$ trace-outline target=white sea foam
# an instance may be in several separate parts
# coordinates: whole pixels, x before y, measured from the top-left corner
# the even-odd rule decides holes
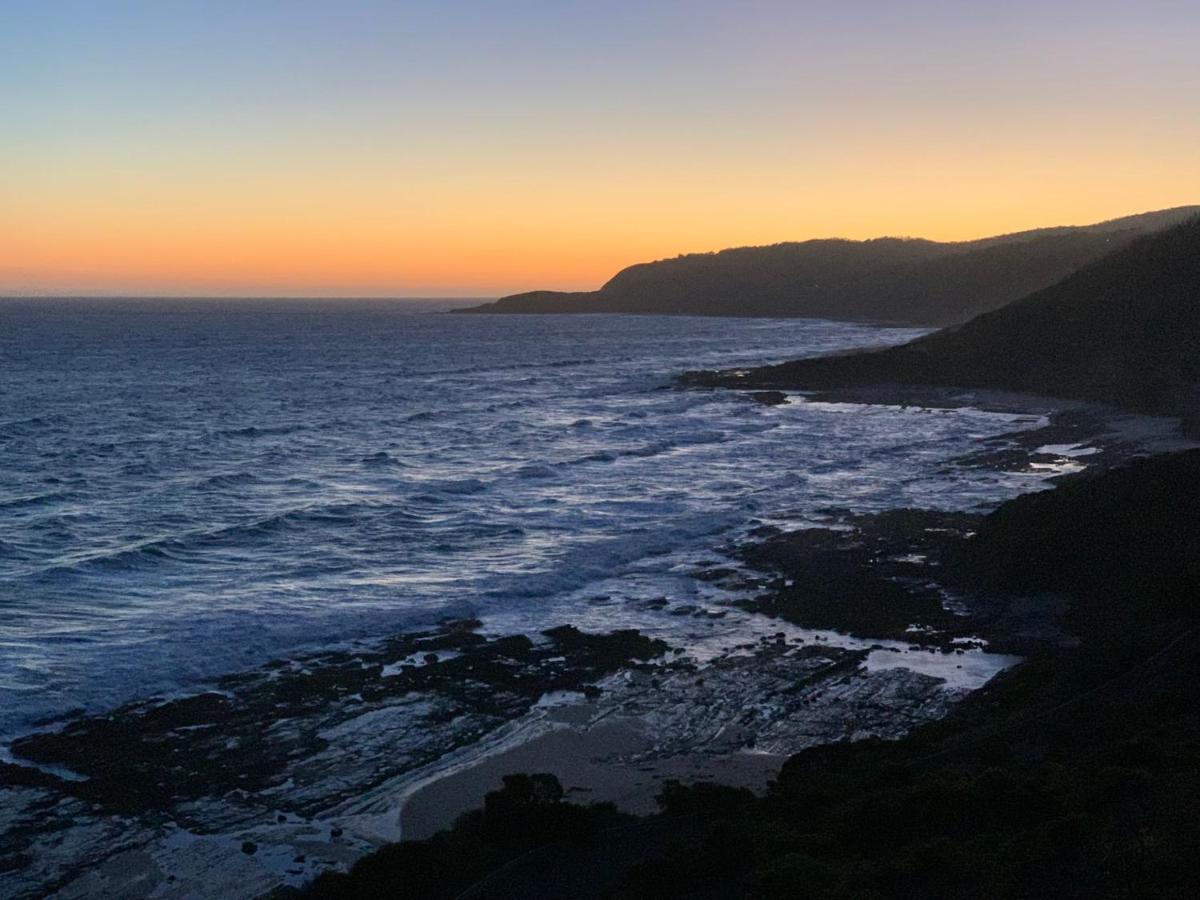
[[[1033,424],[1004,414],[807,402],[767,408],[732,393],[672,390],[669,378],[687,368],[742,365],[911,338],[919,331],[821,322],[638,317],[459,317],[388,314],[386,308],[342,306],[300,312],[250,303],[235,310],[183,305],[121,312],[89,304],[18,323],[0,334],[7,382],[0,401],[0,603],[0,737],[41,717],[183,688],[305,648],[369,639],[451,615],[479,615],[488,628],[536,631],[569,621],[584,627],[645,627],[701,654],[716,635],[736,640],[734,620],[709,617],[721,589],[690,577],[717,547],[763,522],[792,527],[830,506],[875,510],[906,505],[961,509],[988,506],[1039,484],[1039,477],[946,467],[980,438]],[[689,604],[700,613],[671,615]],[[667,595],[665,608],[644,604]]]

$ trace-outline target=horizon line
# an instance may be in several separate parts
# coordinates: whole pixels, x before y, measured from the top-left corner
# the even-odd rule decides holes
[[[434,302],[490,300],[500,298],[500,294],[476,295],[401,295],[273,294],[176,294],[172,293],[96,294],[72,292],[68,293],[48,293],[26,294],[0,293],[0,301],[19,300],[126,300],[134,301],[151,300],[329,300],[395,302],[429,301]]]
[[[514,291],[495,291],[478,294],[380,294],[306,293],[296,294],[271,292],[231,293],[151,292],[117,293],[82,291],[22,292],[0,289],[0,301],[53,299],[62,300],[353,300],[368,301],[491,301],[514,295],[542,291],[569,293],[594,293],[613,277],[627,268],[691,256],[708,256],[730,251],[767,248],[821,242],[871,243],[877,241],[916,241],[946,245],[958,245],[1030,234],[1098,228],[1124,220],[1194,210],[1200,216],[1200,203],[1184,203],[1118,215],[1081,224],[1043,225],[964,238],[940,239],[893,233],[860,238],[832,235],[784,239],[768,243],[731,244],[717,249],[683,251],[650,259],[640,259],[620,265],[613,273],[601,280],[599,286],[587,288],[550,288],[528,287]]]

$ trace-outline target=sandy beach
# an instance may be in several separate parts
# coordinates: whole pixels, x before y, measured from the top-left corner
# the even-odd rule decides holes
[[[406,800],[400,812],[401,833],[405,839],[423,839],[452,824],[459,815],[477,807],[483,794],[500,788],[505,774],[548,772],[557,776],[570,798],[578,802],[610,802],[631,815],[657,812],[654,798],[668,778],[689,782],[711,780],[762,792],[786,757],[768,753],[744,752],[717,755],[682,754],[640,763],[620,762],[620,757],[651,749],[654,740],[639,719],[615,719],[581,730],[566,724],[514,748],[487,757],[421,787]]]

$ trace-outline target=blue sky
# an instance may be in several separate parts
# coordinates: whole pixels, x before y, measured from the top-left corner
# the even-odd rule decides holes
[[[955,237],[1107,216],[1197,200],[1200,13],[1195,3],[1026,2],[656,3],[168,2],[6,2],[0,10],[0,101],[6,118],[0,165],[1,290],[494,292],[526,285],[587,286],[618,265],[648,256],[834,233],[860,237],[889,231]]]

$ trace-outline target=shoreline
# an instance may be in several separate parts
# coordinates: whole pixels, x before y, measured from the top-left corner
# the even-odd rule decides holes
[[[1091,403],[1001,391],[966,391],[949,388],[919,388],[898,391],[886,385],[876,389],[852,389],[806,393],[803,399],[813,402],[908,405],[930,408],[974,408],[990,411],[1047,416],[1048,425],[990,439],[993,444],[1005,439],[1019,444],[1020,458],[1008,454],[1004,461],[1036,466],[1039,455],[1070,461],[1070,445],[1103,441],[1095,455],[1087,454],[1087,468],[1100,471],[1139,455],[1164,453],[1199,447],[1200,443],[1180,434],[1174,418],[1148,416]],[[590,741],[576,729],[570,743],[573,759],[564,767],[558,754],[563,739],[538,735],[523,745],[496,755],[486,754],[474,763],[460,766],[440,777],[434,775],[400,805],[403,839],[429,838],[440,827],[449,827],[457,814],[478,806],[487,790],[498,789],[506,758],[510,763],[509,772],[592,773],[593,783],[581,798],[570,774],[561,778],[570,800],[614,801],[620,810],[640,815],[655,810],[648,793],[630,799],[619,794],[623,779],[617,766],[604,767],[597,759],[604,757],[608,741],[604,733]],[[721,764],[704,766],[712,760],[694,755],[700,779],[762,790],[788,754],[779,755],[774,766],[769,762],[751,777],[728,757],[723,760],[729,774],[717,772]],[[647,767],[648,776],[642,783],[646,793],[673,772],[671,765]],[[981,465],[1002,465],[980,447]],[[1059,442],[1058,452],[1039,454],[1037,449]],[[433,812],[437,801],[444,805],[443,813]],[[763,759],[776,760],[769,754],[762,754]]]
[[[654,813],[653,795],[663,780],[691,769],[692,780],[710,780],[736,787],[748,787],[760,793],[790,754],[747,754],[755,765],[745,765],[745,756],[708,757],[692,753],[644,768],[640,781],[617,766],[602,763],[608,753],[610,737],[604,730],[589,740],[588,731],[568,728],[538,735],[524,744],[497,754],[485,754],[473,764],[460,765],[440,777],[434,775],[406,797],[399,810],[403,839],[421,840],[452,824],[456,815],[478,806],[488,790],[499,789],[502,775],[514,772],[547,772],[559,775],[570,801],[614,802],[621,811],[637,814]],[[802,397],[808,402],[902,405],[949,409],[968,407],[989,411],[1046,416],[1048,425],[991,438],[989,443],[1015,442],[1019,455],[990,456],[982,446],[974,464],[998,466],[1015,463],[1027,466],[1050,465],[1036,462],[1040,455],[1071,464],[1073,448],[1096,443],[1096,454],[1086,453],[1086,470],[1101,471],[1140,455],[1166,453],[1200,447],[1200,442],[1181,435],[1176,419],[1132,413],[1093,403],[1002,391],[885,387],[805,392]],[[620,792],[630,782],[641,784],[641,792],[631,796]],[[587,785],[576,784],[585,772],[591,777]],[[570,750],[568,763],[562,763],[564,748]],[[1055,452],[1038,453],[1049,445]],[[1071,469],[1056,477],[1075,475]]]
[[[908,649],[895,640],[830,642],[817,631],[762,617],[780,627],[775,633],[698,664],[631,633],[614,641],[569,630],[541,645],[507,635],[483,636],[467,624],[386,639],[376,651],[331,652],[227,677],[211,691],[158,703],[135,704],[84,720],[167,717],[158,733],[186,747],[229,714],[221,695],[281,690],[296,711],[270,723],[270,741],[291,734],[278,779],[250,789],[229,781],[239,799],[232,804],[207,788],[150,816],[131,810],[142,823],[114,831],[111,820],[78,805],[97,785],[71,786],[55,775],[56,761],[20,759],[0,767],[0,781],[18,800],[0,831],[0,850],[41,858],[25,884],[33,893],[55,883],[68,896],[100,892],[175,891],[206,897],[300,885],[323,869],[343,867],[390,840],[427,837],[479,802],[510,771],[560,771],[569,800],[611,801],[630,813],[654,812],[654,798],[667,778],[735,783],[761,792],[787,757],[805,746],[870,736],[894,738],[943,715],[968,692],[904,664],[926,660],[948,668],[976,660],[977,649],[927,649],[920,635]],[[1170,429],[1168,420],[1046,398],[948,390],[938,396],[907,394],[909,404],[936,408],[934,401],[1046,417],[1047,425],[982,440],[979,450],[951,463],[997,468],[1057,465],[1068,478],[1082,464],[1101,470],[1136,455],[1198,446]],[[479,715],[490,701],[482,695],[462,706],[453,686],[480,656],[496,667],[490,676],[510,691],[519,680],[503,660],[515,657],[535,673],[516,706]],[[433,717],[431,735],[448,722],[458,726],[421,764],[381,773],[378,761],[405,747],[413,712]],[[58,834],[55,852],[36,842],[14,849],[12,839],[50,808],[49,820],[75,823]],[[895,394],[861,392],[806,395],[805,402],[897,403]],[[373,683],[386,687],[383,704],[358,713],[343,703]],[[337,712],[319,727],[307,719],[314,696]],[[407,660],[415,694],[388,683]],[[56,861],[74,857],[74,874],[53,876]],[[427,693],[433,681],[450,687],[450,696]],[[744,589],[771,588],[767,576]],[[690,726],[707,715],[707,732]],[[630,653],[658,652],[638,662]],[[736,721],[750,709],[753,721]]]

